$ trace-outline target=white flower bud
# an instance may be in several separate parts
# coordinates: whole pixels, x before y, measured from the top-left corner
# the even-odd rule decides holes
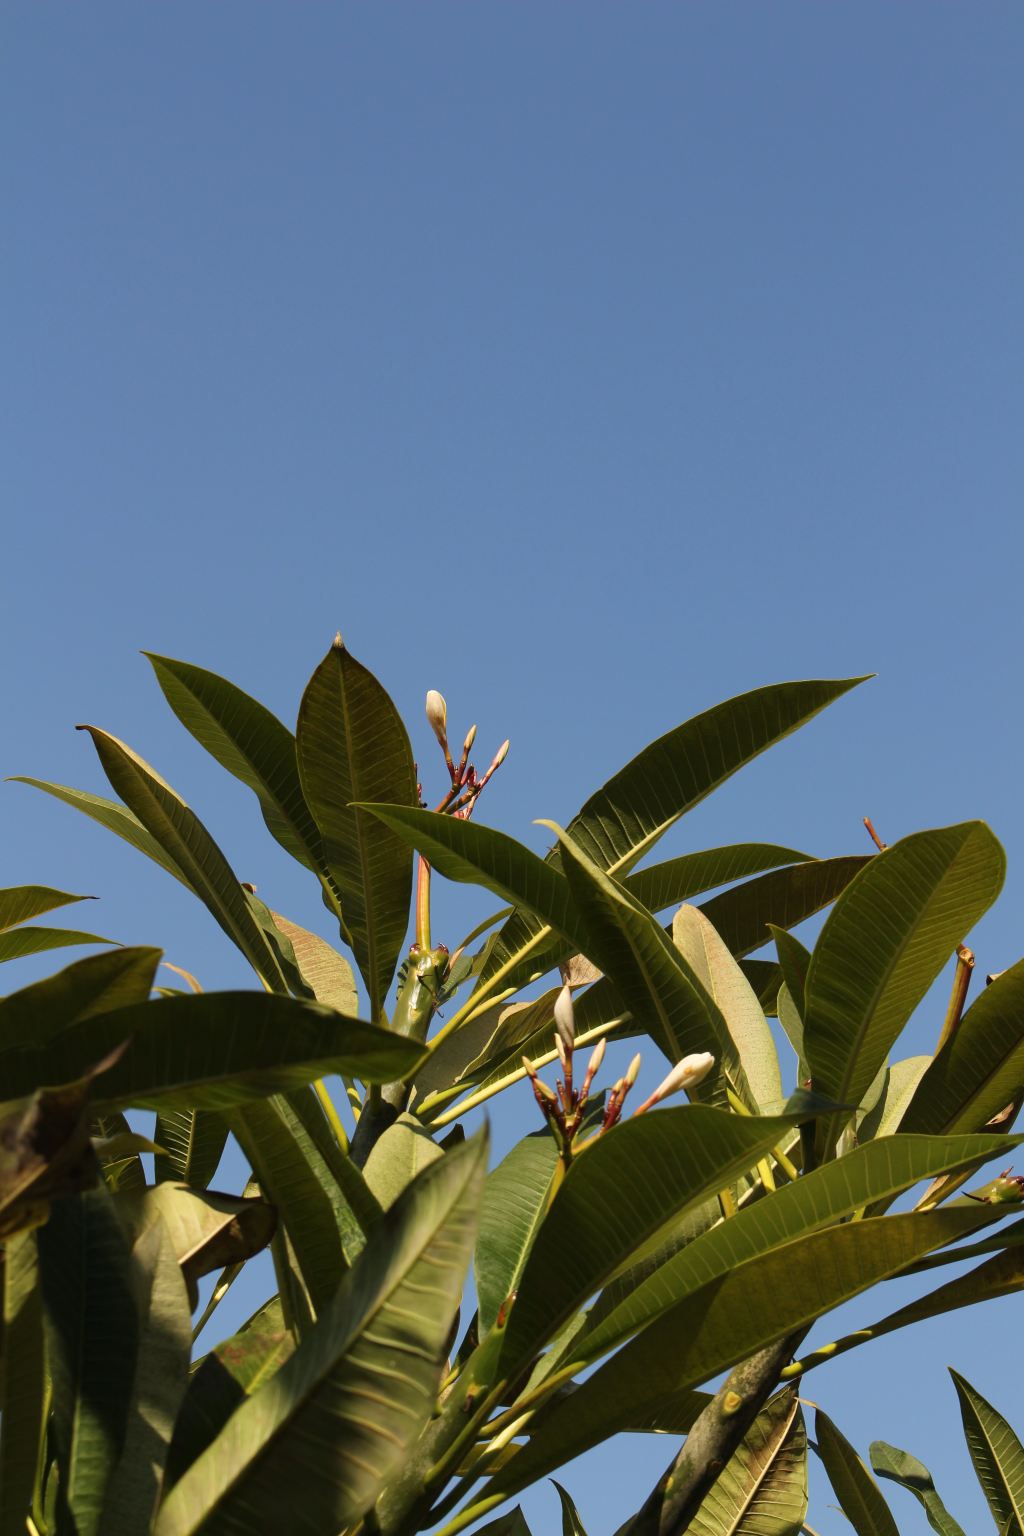
[[[566,984],[561,990],[554,1004],[554,1020],[558,1036],[566,1052],[572,1052],[575,1035],[573,1001],[570,987]]]
[[[600,1068],[604,1058],[606,1047],[606,1040],[602,1037],[597,1043],[592,1053],[588,1064],[587,1073],[588,1078],[592,1080]]]
[[[426,693],[425,709],[428,722],[440,744],[444,747],[447,743],[446,728],[446,719],[447,715],[446,702],[441,693],[432,689]]]
[[[466,736],[463,746],[463,753],[467,758],[475,741],[477,732],[477,725],[473,724],[470,728]]]
[[[710,1053],[705,1052],[688,1055],[676,1064],[651,1096],[649,1103],[654,1104],[681,1090],[689,1091],[705,1079],[715,1065],[715,1057]]]
[[[628,1087],[632,1087],[635,1083],[640,1070],[642,1059],[640,1053],[636,1053],[632,1059],[626,1072],[624,1081]]]

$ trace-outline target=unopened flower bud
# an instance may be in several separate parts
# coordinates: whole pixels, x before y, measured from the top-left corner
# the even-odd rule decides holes
[[[475,724],[470,727],[463,745],[463,755],[468,758],[468,755],[471,750],[475,740],[477,732],[477,725]]]
[[[626,1072],[624,1080],[627,1088],[631,1087],[635,1084],[641,1065],[641,1056],[638,1052],[632,1059]]]
[[[495,755],[492,766],[492,771],[498,767],[505,759],[510,748],[510,740],[506,739],[500,747]]]
[[[588,1078],[592,1079],[599,1070],[604,1058],[606,1047],[606,1040],[602,1037],[597,1043],[592,1053],[588,1064],[587,1073]]]
[[[433,689],[428,691],[426,695],[425,708],[427,719],[438,741],[443,747],[447,745],[446,726],[447,709],[445,700],[441,693]]]
[[[567,1053],[572,1052],[575,1035],[574,1014],[571,988],[564,984],[554,1004],[554,1020],[558,1038]]]
[[[650,1103],[656,1103],[681,1090],[689,1091],[705,1079],[715,1065],[715,1057],[710,1053],[705,1052],[688,1055],[676,1064],[651,1096]]]

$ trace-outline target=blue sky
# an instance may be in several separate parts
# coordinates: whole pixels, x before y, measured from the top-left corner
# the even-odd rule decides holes
[[[103,789],[81,720],[121,734],[181,790],[214,830],[240,873],[312,924],[318,903],[264,834],[254,804],[195,749],[165,708],[139,649],[192,659],[238,681],[291,722],[304,682],[337,630],[388,685],[428,751],[419,713],[427,686],[445,691],[453,720],[514,744],[485,816],[540,848],[535,816],[566,820],[586,795],[649,739],[720,698],[782,677],[880,674],[687,818],[666,851],[759,837],[825,854],[866,849],[859,817],[870,811],[886,837],[979,815],[1004,839],[1011,866],[1002,901],[975,936],[981,970],[1000,969],[1021,954],[1024,833],[1020,810],[1021,359],[1024,355],[1021,53],[1024,13],[1012,3],[537,4],[135,4],[14,1],[4,15],[5,508],[2,608],[7,668],[3,769]],[[858,1353],[815,1377],[813,1391],[862,1450],[875,1435],[906,1444],[940,1469],[948,1503],[971,1530],[986,1520],[961,1444],[947,1359],[1021,1422],[1004,1356],[1020,1315],[1019,1297]],[[38,881],[101,895],[90,921],[125,942],[158,942],[212,987],[245,981],[217,929],[171,881],[73,815],[14,784],[0,794],[6,884]],[[566,1475],[595,1536],[624,1516],[671,1448],[621,1442]],[[553,1494],[528,1499],[538,1533],[551,1528]],[[921,1016],[908,1035],[908,1053],[934,1039],[935,1019]],[[818,1494],[812,1523],[826,1536],[842,1527]],[[894,1495],[901,1529],[925,1531],[923,1517]]]

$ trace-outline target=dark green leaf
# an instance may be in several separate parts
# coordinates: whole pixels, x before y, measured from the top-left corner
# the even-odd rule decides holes
[[[801,941],[785,929],[774,925],[769,925],[779,959],[779,964],[793,1004],[801,1019],[801,1034],[805,999],[806,978],[811,959],[811,953]]]
[[[297,1490],[301,1487],[303,1529],[328,1536],[359,1521],[400,1467],[433,1410],[447,1340],[472,1247],[487,1147],[478,1139],[441,1157],[420,1175],[385,1216],[333,1300],[292,1357],[275,1373],[273,1391],[256,1393],[243,1402],[207,1450],[174,1487],[157,1516],[153,1536],[214,1536],[242,1529],[287,1529],[294,1521]]]
[[[963,1016],[960,1025],[926,1071],[900,1124],[900,1130],[957,1130],[981,1128],[1024,1088],[1024,959],[998,976],[980,995]]]
[[[178,1180],[198,1189],[205,1189],[213,1178],[222,1157],[228,1134],[228,1127],[224,1119],[215,1112],[192,1109],[168,1110],[158,1113],[154,1133],[154,1141],[165,1151],[154,1158],[154,1173],[157,1181]]]
[[[267,1302],[236,1334],[218,1344],[193,1370],[176,1422],[167,1463],[165,1486],[168,1490],[218,1435],[237,1406],[269,1380],[296,1349],[294,1337],[285,1326],[279,1297]]]
[[[692,1536],[799,1536],[808,1509],[806,1428],[795,1391],[781,1391],[767,1403],[705,1497],[689,1526]]]
[[[367,1187],[383,1209],[388,1209],[418,1173],[443,1154],[441,1148],[432,1138],[428,1129],[413,1115],[403,1113],[376,1141],[364,1166],[363,1174]]]
[[[726,1083],[753,1111],[757,1108],[736,1047],[719,1007],[656,919],[629,896],[623,887],[599,869],[556,827],[566,879],[589,934],[584,951],[607,976],[633,1016],[634,1023],[644,1028],[673,1064],[689,1054],[711,1051],[716,1059],[715,1071],[700,1094],[724,1103]]]
[[[312,1314],[316,1317],[333,1296],[345,1272],[365,1244],[366,1235],[356,1214],[331,1164],[311,1136],[298,1109],[302,1097],[297,1094],[286,1098],[278,1096],[246,1106],[234,1113],[231,1124],[264,1194],[278,1211],[303,1282]],[[362,1179],[358,1171],[352,1167],[348,1182]],[[337,1148],[336,1161],[349,1161]],[[363,1199],[376,1205],[367,1190]]]
[[[321,1005],[267,993],[227,992],[167,998],[123,1008],[66,1028],[44,1045],[1,1054],[6,1091],[19,1095],[52,1077],[68,1081],[78,1078],[107,1053],[128,1042],[124,1052],[96,1087],[98,1106],[223,1109],[297,1087],[335,1072],[370,1082],[392,1081],[408,1074],[423,1056],[422,1047],[373,1025],[345,1017]]]
[[[595,864],[612,876],[625,877],[674,823],[744,765],[865,679],[793,682],[757,689],[729,700],[693,718],[648,745],[586,802],[566,830]],[[518,910],[504,923],[469,1004],[476,1006],[499,991],[519,988],[529,977],[544,974],[558,959],[542,920]],[[559,854],[552,849],[546,861],[559,867]]]
[[[481,1335],[492,1328],[502,1305],[517,1287],[529,1250],[543,1219],[558,1158],[553,1138],[547,1128],[520,1141],[487,1178],[474,1269],[478,1298]]]
[[[585,1328],[572,1342],[572,1361],[589,1363],[700,1288],[758,1255],[828,1225],[838,1223],[874,1201],[890,1197],[940,1172],[975,1164],[981,1158],[999,1156],[1005,1149],[1005,1138],[976,1136],[943,1138],[899,1136],[867,1144],[778,1190],[770,1199],[753,1202],[727,1220],[696,1236],[625,1294],[614,1286],[593,1305]]]
[[[631,873],[622,882],[636,900],[654,913],[715,888],[778,866],[807,862],[808,854],[773,844],[747,843],[722,847],[681,856]]]
[[[24,783],[37,788],[80,811],[136,848],[191,890],[191,886],[176,863],[167,856],[156,839],[152,837],[136,816],[122,804],[77,789],[24,776],[14,776],[12,781]]]
[[[127,948],[77,961],[54,975],[0,999],[0,1054],[44,1044],[66,1028],[148,998],[161,954],[158,949]],[[105,1054],[101,1049],[78,1070],[65,1076],[64,1082],[77,1078]],[[54,1071],[49,1071],[22,1091],[30,1092],[42,1082],[54,1082]]]
[[[38,926],[30,926],[0,934],[0,963],[65,947],[90,944],[113,944],[118,942],[87,932]]]
[[[256,794],[269,832],[293,857],[320,876],[329,896],[334,897],[327,874],[320,835],[304,798],[298,772],[294,736],[269,710],[231,683],[202,668],[147,652],[163,694],[183,725],[220,764]]]
[[[552,1481],[560,1499],[562,1518],[562,1536],[587,1536],[585,1529],[574,1502],[566,1489],[556,1481]]]
[[[392,701],[375,677],[346,651],[339,637],[309,682],[300,707],[296,743],[301,786],[322,838],[325,859],[335,888],[340,892],[344,917],[344,937],[350,942],[368,991],[372,1018],[378,1019],[408,928],[412,881],[412,857],[404,841],[356,806],[355,802],[386,801],[408,806],[417,804],[415,774],[408,736]]]
[[[859,1104],[897,1037],[962,938],[990,906],[1002,884],[1005,867],[1003,850],[984,823],[975,822],[914,834],[873,857],[836,903],[815,947],[806,981],[804,1048],[816,1090],[840,1103]],[[843,1124],[843,1115],[832,1115],[819,1128],[819,1151],[829,1153]]]
[[[772,937],[771,928],[789,929],[832,903],[874,856],[866,855],[816,860],[774,871],[732,888],[702,905],[701,909],[733,954],[742,957],[768,943]]]
[[[818,1408],[815,1415],[816,1446],[838,1500],[858,1536],[899,1536],[898,1529],[879,1488],[855,1450],[827,1416]]]
[[[60,1478],[59,1501],[67,1527],[79,1536],[99,1536],[107,1489],[124,1446],[136,1361],[138,1325],[127,1244],[107,1189],[102,1184],[87,1193],[55,1202],[48,1222],[37,1233],[48,1359],[52,1378],[55,1445]]]
[[[789,1120],[735,1116],[709,1107],[694,1106],[656,1111],[629,1121],[592,1143],[573,1163],[532,1246],[505,1331],[501,1366],[511,1374],[559,1330],[571,1313],[641,1247],[691,1207],[729,1185],[755,1163],[790,1128]]]
[[[195,893],[269,988],[287,991],[277,958],[252,914],[246,895],[220,848],[197,816],[161,777],[123,742],[96,727],[82,726],[91,736],[102,766],[113,788],[161,848],[166,859],[173,863],[182,881]]]
[[[935,1487],[931,1474],[923,1464],[910,1454],[882,1441],[874,1441],[868,1449],[872,1467],[877,1475],[894,1481],[914,1495],[923,1507],[930,1526],[941,1536],[966,1536],[961,1527],[948,1513]]]
[[[27,1231],[7,1239],[3,1272],[3,1367],[0,1371],[0,1536],[23,1536],[37,1474],[41,1441],[45,1431],[45,1395],[46,1385],[41,1298],[35,1232]]]
[[[139,1324],[139,1348],[124,1447],[112,1478],[103,1510],[102,1536],[138,1536],[139,1531],[148,1529],[160,1492],[164,1468],[176,1417],[187,1385],[191,1327],[186,1284],[167,1225],[159,1217],[142,1230],[131,1251],[132,1278]]]
[[[973,1465],[992,1514],[1000,1531],[1009,1530],[1012,1536],[1020,1536],[1024,1528],[1024,1446],[1004,1417],[960,1374],[950,1369],[959,1398],[965,1434]]]
[[[990,1212],[978,1205],[973,1210],[956,1209],[873,1218],[832,1227],[771,1250],[719,1276],[664,1313],[581,1384],[569,1397],[538,1413],[530,1428],[534,1438],[494,1478],[487,1491],[507,1497],[606,1437],[610,1403],[621,1422],[629,1424],[667,1398],[707,1381],[768,1343],[799,1328],[922,1256],[983,1224]],[[684,1114],[713,1113],[692,1108]]]
[[[90,896],[75,895],[52,888],[36,885],[27,885],[0,889],[0,932],[8,929],[65,905],[96,899]]]

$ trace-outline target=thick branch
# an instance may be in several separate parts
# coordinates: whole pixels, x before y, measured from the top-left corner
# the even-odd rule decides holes
[[[780,1374],[806,1331],[802,1330],[767,1347],[736,1366],[693,1425],[681,1449],[641,1509],[616,1532],[616,1536],[676,1536],[686,1531],[703,1501],[778,1382]]]

